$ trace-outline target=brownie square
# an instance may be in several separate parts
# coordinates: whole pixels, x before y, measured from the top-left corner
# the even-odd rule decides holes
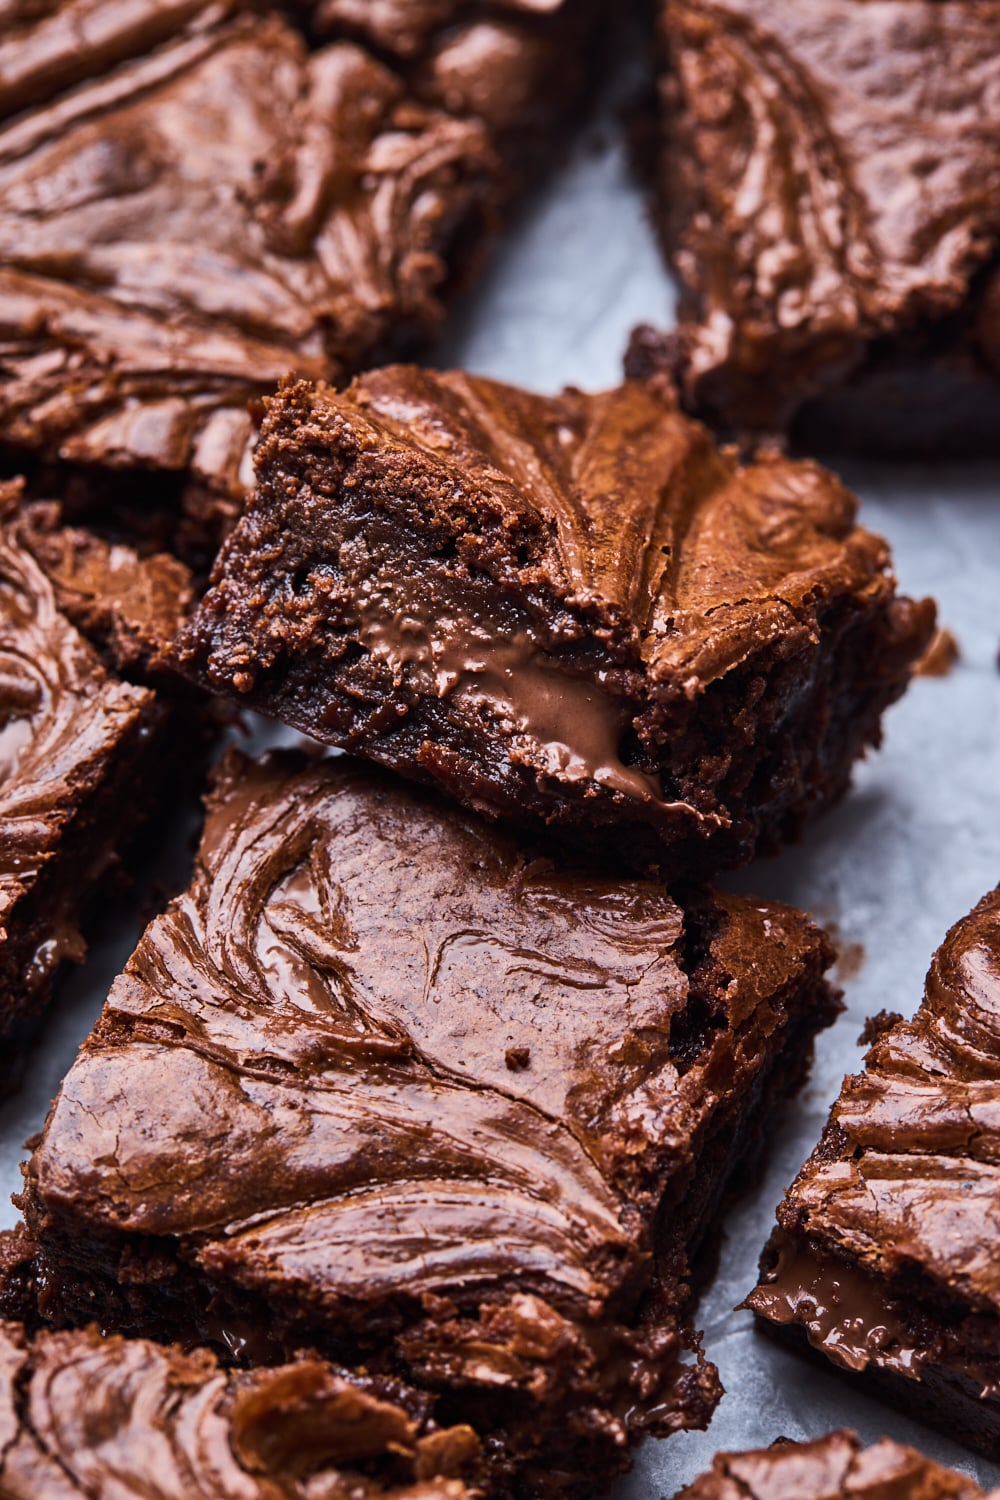
[[[630,1440],[706,1423],[721,1390],[692,1333],[692,1273],[728,1184],[754,1168],[776,1110],[803,1082],[816,1032],[838,1008],[823,973],[832,955],[827,939],[798,912],[717,892],[674,901],[658,881],[620,881],[556,865],[462,811],[343,757],[311,764],[287,755],[250,764],[234,754],[221,764],[191,887],[149,926],[64,1084],[27,1171],[23,1208],[37,1251],[38,1309],[45,1320],[215,1343],[238,1359],[277,1360],[304,1348],[438,1392],[441,1421],[471,1423],[481,1434],[497,1491],[523,1481],[545,1495],[579,1492],[624,1464]]]
[[[879,739],[881,713],[904,689],[933,628],[933,605],[897,597],[886,543],[855,524],[856,500],[823,468],[769,456],[743,468],[671,404],[669,390],[632,383],[599,395],[540,396],[471,376],[395,367],[369,373],[340,395],[323,385],[288,382],[270,402],[258,452],[256,493],[217,563],[211,588],[179,638],[177,664],[195,680],[312,735],[439,786],[478,811],[549,830],[615,859],[703,871],[741,862],[787,838],[845,790],[855,758]]]
[[[470,1493],[461,1476],[475,1474],[479,1444],[469,1428],[441,1428],[434,1421],[429,1400],[393,1381],[349,1377],[326,1362],[307,1358],[290,1365],[253,1372],[224,1372],[210,1352],[99,1335],[96,1330],[41,1333],[31,1339],[17,1322],[0,1322],[0,1488],[6,1500],[63,1500],[143,1494],[162,1500],[306,1500],[348,1495],[353,1500],[465,1500]]]
[[[710,1469],[677,1495],[676,1500],[798,1500],[915,1500],[982,1500],[984,1492],[973,1479],[942,1466],[913,1449],[886,1438],[865,1449],[854,1432],[839,1431],[804,1443],[781,1439],[763,1450],[717,1454]]]
[[[922,1004],[912,1022],[884,1013],[874,1024],[879,1037],[865,1059],[865,1072],[847,1078],[821,1140],[778,1209],[778,1225],[762,1258],[760,1283],[747,1301],[770,1331],[821,1352],[890,1401],[992,1458],[1000,1458],[1000,1166],[1000,889],[952,929],[932,963]]]
[[[184,511],[176,544],[194,554],[213,546],[236,513],[250,479],[255,401],[289,370],[336,379],[437,329],[447,290],[469,272],[526,162],[515,163],[515,144],[530,139],[533,155],[579,88],[588,0],[548,8],[549,17],[514,10],[458,29],[445,23],[449,11],[477,19],[479,7],[446,7],[402,60],[358,43],[382,41],[380,27],[339,21],[332,7],[322,37],[258,7],[179,0],[136,15],[117,0],[76,0],[63,6],[29,6],[0,43],[0,442],[20,470],[31,461],[69,466],[90,509]],[[517,88],[539,91],[532,115],[524,116]],[[148,477],[140,492],[126,476],[136,469]]]
[[[7,510],[0,522],[0,1035],[26,1034],[47,1004],[58,969],[67,961],[81,962],[86,952],[83,931],[121,855],[146,814],[171,761],[171,714],[167,702],[144,685],[115,677],[60,606],[59,591],[30,548],[28,516]],[[138,603],[132,599],[132,664],[139,670],[139,637],[145,630],[146,652],[153,652],[154,620],[141,621]],[[119,565],[106,578],[112,588],[116,571],[138,579],[145,565],[120,547],[113,554]],[[178,619],[162,596],[157,652]],[[0,507],[18,504],[18,487],[0,486]],[[89,545],[93,557],[113,555],[95,539]],[[49,545],[64,545],[68,538],[49,528]],[[105,613],[118,611],[114,595],[106,597]]]
[[[687,407],[737,435],[795,431],[799,439],[905,452],[997,446],[1000,429],[1000,216],[1000,5],[988,0],[792,0],[659,0],[665,66],[661,88],[665,135],[658,215],[664,242],[680,283],[680,338],[669,338]]]

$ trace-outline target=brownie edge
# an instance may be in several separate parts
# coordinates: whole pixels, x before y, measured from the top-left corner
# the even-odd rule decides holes
[[[847,1077],[820,1142],[779,1206],[777,1226],[762,1257],[760,1281],[747,1300],[766,1330],[816,1352],[884,1398],[995,1460],[1000,1456],[1000,1168],[1000,890],[995,890],[950,931],[932,962],[922,1003],[912,1021],[898,1020],[881,1030],[860,1074]]]
[[[844,792],[856,757],[880,739],[881,712],[902,693],[933,628],[934,606],[897,596],[886,543],[857,525],[854,497],[819,466],[769,457],[743,467],[672,406],[668,393],[632,383],[596,396],[570,390],[552,399],[459,373],[442,374],[399,366],[364,375],[343,394],[304,382],[287,383],[270,403],[257,456],[257,491],[216,564],[211,587],[178,639],[176,664],[194,680],[306,732],[437,787],[475,809],[642,867],[655,859],[674,872],[703,874],[778,845]]]

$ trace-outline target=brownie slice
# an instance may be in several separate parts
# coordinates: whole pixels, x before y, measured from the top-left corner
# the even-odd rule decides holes
[[[745,468],[670,405],[669,393],[633,383],[600,395],[542,397],[474,377],[394,367],[364,375],[344,395],[305,382],[287,383],[268,404],[252,501],[216,565],[212,587],[180,637],[177,663],[196,680],[295,727],[432,783],[482,812],[552,829],[616,857],[704,870],[741,862],[795,834],[806,818],[844,792],[856,756],[879,739],[881,711],[902,693],[932,630],[933,605],[896,597],[886,543],[855,524],[855,500],[824,469],[769,456]]]
[[[842,1430],[805,1443],[780,1439],[767,1449],[738,1453],[720,1453],[714,1458],[712,1468],[679,1493],[675,1500],[876,1500],[982,1500],[984,1492],[973,1479],[939,1465],[916,1450],[886,1438],[865,1449],[854,1433]]]
[[[540,92],[527,132],[537,156],[542,122],[550,133],[577,86],[583,42],[566,64],[563,46],[589,11],[591,0],[567,0],[547,17],[523,13],[457,30],[444,25],[446,11],[478,13],[477,7],[438,7],[440,23],[404,63],[351,38],[383,40],[375,23],[350,26],[330,9],[321,45],[312,46],[294,19],[231,1],[179,0],[138,10],[117,0],[74,0],[71,4],[26,6],[0,42],[0,443],[17,469],[37,459],[40,487],[65,484],[56,459],[73,475],[80,506],[148,524],[153,511],[165,538],[192,556],[211,555],[250,483],[255,401],[289,370],[335,379],[433,332],[441,319],[445,292],[471,269],[513,186],[519,82]],[[485,42],[499,29],[495,59]],[[144,474],[141,490],[127,475]]]
[[[1000,392],[1000,4],[992,0],[796,0],[658,0],[666,62],[662,87],[665,137],[659,217],[665,244],[681,286],[681,338],[670,340],[687,406],[720,427],[739,434],[784,433],[793,422],[801,438],[900,451],[998,446]]]
[[[43,1332],[31,1340],[17,1322],[0,1322],[0,1491],[7,1500],[68,1500],[72,1497],[155,1496],[157,1500],[371,1500],[388,1495],[403,1500],[465,1500],[469,1493],[461,1476],[475,1471],[479,1444],[470,1429],[436,1427],[427,1400],[391,1381],[351,1378],[325,1362],[307,1357],[291,1365],[248,1373],[223,1372],[210,1352],[100,1336],[97,1331]]]
[[[8,512],[0,520],[0,1035],[26,1034],[48,1001],[57,971],[65,961],[81,962],[87,950],[82,933],[107,876],[118,867],[120,855],[144,819],[166,774],[175,767],[169,704],[145,686],[114,677],[60,607],[58,591],[26,543],[22,530],[25,518]],[[0,509],[17,501],[17,487],[0,486]],[[137,576],[144,566],[133,555],[128,565]],[[163,605],[162,626],[178,621]],[[147,640],[152,649],[152,623],[146,620]]]
[[[866,1057],[864,1073],[847,1078],[818,1148],[802,1170],[778,1211],[778,1225],[762,1258],[760,1283],[747,1301],[769,1329],[826,1354],[838,1367],[855,1372],[877,1393],[993,1458],[1000,1458],[1000,1165],[1000,896],[997,889],[952,929],[932,962],[923,1002],[912,1022],[891,1015],[877,1018],[878,1039]]]
[[[439,1392],[441,1421],[471,1423],[482,1434],[495,1488],[506,1492],[519,1476],[540,1495],[576,1492],[624,1464],[629,1440],[707,1423],[720,1389],[691,1328],[691,1273],[728,1183],[754,1168],[775,1111],[803,1082],[815,1032],[833,1018],[838,1000],[822,977],[832,953],[826,938],[798,912],[725,894],[690,895],[680,906],[661,885],[562,869],[460,810],[352,761],[273,756],[255,764],[233,754],[220,768],[191,888],[149,926],[64,1084],[26,1174],[24,1209],[37,1249],[38,1310],[49,1321],[217,1343],[238,1358],[283,1359],[302,1346]]]

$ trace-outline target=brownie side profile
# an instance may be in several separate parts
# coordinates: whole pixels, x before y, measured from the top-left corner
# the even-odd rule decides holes
[[[801,440],[897,452],[997,447],[1000,442],[1000,5],[994,0],[780,0],[764,6],[749,0],[660,0],[661,29],[666,63],[661,89],[665,136],[658,216],[665,245],[681,286],[679,336],[667,335],[687,407],[732,435],[785,434],[791,425]]]
[[[106,670],[97,654],[60,609],[53,584],[21,537],[18,519],[9,513],[0,522],[0,1036],[27,1031],[47,1004],[57,972],[65,961],[81,962],[86,950],[83,931],[105,877],[114,871],[164,773],[170,751],[170,716],[167,704],[145,686],[120,680]],[[0,505],[17,498],[13,486],[0,486]]]
[[[856,501],[817,465],[768,457],[744,468],[670,404],[668,395],[632,382],[602,395],[539,396],[471,376],[392,367],[363,376],[343,394],[303,382],[287,383],[270,402],[257,456],[257,492],[217,563],[211,588],[179,638],[178,667],[199,682],[310,734],[438,786],[482,813],[552,830],[617,858],[703,871],[741,862],[781,842],[846,789],[855,757],[879,741],[881,713],[904,689],[933,628],[933,605],[897,597],[885,542],[856,525]]]
[[[678,1494],[676,1500],[877,1500],[983,1500],[984,1492],[973,1479],[940,1465],[914,1449],[885,1438],[865,1448],[853,1432],[838,1431],[810,1441],[796,1442],[780,1439],[764,1450],[716,1454],[711,1468]]]
[[[854,1373],[878,1394],[994,1459],[1000,1457],[1000,1167],[1000,889],[951,930],[931,966],[922,1003],[912,1022],[892,1017],[865,1058],[865,1072],[847,1078],[817,1150],[802,1169],[778,1211],[778,1225],[762,1257],[760,1283],[747,1300],[769,1331],[823,1353],[838,1367]]]
[[[613,880],[555,865],[459,809],[343,757],[309,765],[289,755],[251,764],[232,754],[219,771],[191,888],[150,925],[68,1075],[27,1172],[23,1206],[36,1249],[38,1311],[44,1320],[213,1343],[237,1359],[280,1360],[303,1348],[438,1392],[441,1421],[471,1423],[482,1436],[493,1488],[549,1495],[576,1493],[625,1464],[630,1440],[707,1423],[720,1389],[691,1328],[691,1275],[728,1184],[753,1171],[775,1113],[804,1080],[816,1031],[832,1019],[839,1001],[822,976],[833,954],[826,938],[796,911],[723,894],[692,896],[680,907],[658,882]]]
[[[391,1381],[351,1377],[323,1361],[307,1357],[291,1365],[248,1372],[224,1371],[210,1352],[99,1335],[97,1331],[43,1332],[31,1339],[17,1322],[0,1322],[0,1491],[7,1500],[68,1500],[72,1497],[155,1496],[157,1500],[310,1500],[338,1496],[361,1500],[390,1496],[403,1500],[463,1500],[470,1494],[462,1478],[475,1472],[479,1444],[469,1428],[441,1428],[434,1422],[428,1399]]]

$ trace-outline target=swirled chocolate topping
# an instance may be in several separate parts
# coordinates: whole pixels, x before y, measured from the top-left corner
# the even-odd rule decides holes
[[[133,1500],[310,1500],[319,1496],[372,1500],[389,1494],[396,1500],[464,1500],[469,1493],[462,1478],[476,1471],[479,1444],[468,1427],[439,1428],[428,1414],[429,1402],[395,1381],[352,1380],[327,1362],[306,1358],[292,1365],[244,1373],[226,1373],[207,1350],[186,1353],[141,1339],[103,1338],[95,1331],[43,1333],[29,1340],[20,1324],[0,1322],[0,1488],[6,1500],[69,1500],[73,1497],[113,1496]]]
[[[437,328],[449,284],[470,269],[516,179],[580,88],[583,46],[566,47],[584,26],[585,3],[546,17],[516,9],[489,23],[469,6],[466,26],[419,29],[405,59],[383,61],[363,42],[380,43],[382,28],[330,17],[315,47],[290,21],[233,0],[177,0],[150,8],[117,0],[72,0],[72,4],[21,7],[0,41],[0,441],[21,454],[68,463],[86,474],[100,504],[105,471],[140,469],[179,477],[192,531],[209,537],[232,518],[250,482],[255,402],[289,370],[336,379]],[[532,111],[521,110],[523,89],[533,92]],[[512,136],[524,147],[512,171]]]
[[[681,338],[675,345],[686,403],[732,431],[782,432],[799,411],[845,441],[918,448],[949,441],[996,439],[1000,339],[996,266],[1000,243],[996,207],[1000,191],[1000,4],[989,0],[818,0],[806,6],[787,0],[764,7],[749,0],[671,0],[660,7],[667,65],[662,89],[666,132],[662,212],[666,245],[682,283]]]
[[[1000,1452],[995,1411],[1000,1393],[1000,1258],[997,1246],[1000,1192],[1000,892],[994,891],[949,933],[930,968],[924,1000],[912,1021],[896,1020],[867,1054],[864,1073],[847,1078],[822,1141],[786,1196],[749,1305],[772,1324],[802,1333],[841,1367],[893,1377],[886,1387],[896,1399],[995,1455]]]
[[[679,1494],[675,1500],[786,1500],[914,1500],[983,1500],[984,1492],[973,1479],[938,1464],[916,1450],[886,1438],[865,1449],[855,1433],[840,1431],[806,1442],[779,1440],[764,1450],[717,1454],[710,1469]]]
[[[0,991],[0,1033],[7,1033],[37,1015],[48,997],[54,976],[63,960],[81,961],[85,951],[80,920],[100,875],[115,863],[129,823],[137,817],[140,801],[129,793],[135,777],[151,776],[163,725],[160,708],[147,688],[122,683],[107,674],[93,650],[58,607],[51,581],[18,537],[14,520],[0,522]]]
[[[761,1140],[764,1115],[801,1082],[814,1034],[835,1008],[821,973],[832,955],[823,937],[795,912],[717,894],[677,906],[659,884],[560,869],[476,819],[341,758],[308,767],[281,757],[250,765],[232,757],[220,771],[191,888],[149,927],[63,1086],[29,1170],[28,1219],[40,1244],[37,1277],[44,1317],[179,1333],[264,1357],[312,1346],[448,1393],[448,1412],[484,1430],[500,1488],[527,1465],[543,1491],[561,1494],[620,1464],[630,1436],[705,1422],[718,1393],[715,1374],[698,1353],[689,1323],[688,1265],[735,1163]]]
[[[573,390],[551,399],[474,377],[394,367],[366,374],[342,395],[301,382],[287,385],[268,405],[254,498],[216,567],[211,590],[179,640],[178,663],[198,680],[311,733],[441,786],[470,806],[605,846],[614,856],[709,867],[742,860],[787,835],[844,789],[855,754],[878,737],[881,710],[901,693],[931,630],[933,608],[896,597],[886,543],[855,525],[855,500],[817,465],[769,458],[742,468],[662,394],[633,383],[593,397]]]

